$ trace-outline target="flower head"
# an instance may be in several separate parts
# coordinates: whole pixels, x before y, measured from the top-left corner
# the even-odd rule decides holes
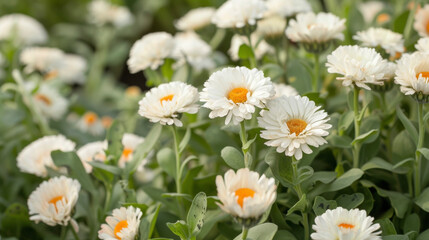
[[[41,183],[31,194],[28,200],[28,204],[30,219],[37,223],[41,221],[50,226],[61,225],[66,226],[71,219],[71,213],[78,199],[79,193],[81,186],[78,181],[64,176],[55,177]]]
[[[307,0],[267,0],[266,2],[268,10],[265,15],[278,15],[284,18],[291,17],[299,13],[308,12],[312,11],[311,5],[309,4]]]
[[[191,10],[178,20],[175,24],[176,28],[182,31],[194,31],[204,27],[210,24],[211,24],[211,20],[216,10],[216,9],[209,7],[203,7],[201,8],[196,8]]]
[[[335,210],[328,210],[323,214],[316,217],[315,222],[312,228],[315,232],[310,235],[313,240],[330,240],[334,239],[345,240],[382,240],[379,235],[382,231],[376,231],[380,229],[380,225],[373,223],[374,218],[367,215],[366,211],[357,209],[348,210],[338,206]]]
[[[288,85],[281,83],[273,83],[274,87],[275,87],[275,91],[276,93],[274,97],[279,97],[283,96],[283,95],[288,97],[291,96],[295,96],[299,95],[299,94],[295,88],[289,85]]]
[[[361,42],[363,46],[370,47],[380,47],[384,49],[391,56],[395,56],[395,54],[404,52],[404,41],[401,34],[392,31],[387,29],[381,28],[370,28],[369,30],[363,31],[358,32],[353,38],[354,39]]]
[[[416,49],[421,52],[429,53],[429,37],[427,37],[419,39],[416,45],[415,46]]]
[[[42,47],[30,47],[23,50],[20,55],[20,60],[25,66],[24,70],[27,74],[35,71],[39,71],[47,77],[55,75],[55,77],[58,73],[57,71],[62,61],[65,53],[61,50],[56,48]]]
[[[99,141],[95,142],[92,142],[84,145],[77,150],[77,154],[82,162],[83,165],[87,173],[91,173],[92,171],[92,166],[87,163],[96,160],[94,161],[99,161],[103,162],[107,159],[106,158],[105,150],[107,150],[107,141]]]
[[[111,240],[121,239],[124,240],[134,240],[138,233],[140,222],[142,216],[142,212],[139,208],[135,208],[132,206],[127,207],[129,208],[122,207],[118,209],[114,209],[111,216],[106,217],[106,224],[102,224],[101,228],[98,232],[98,236],[100,239]]]
[[[88,17],[88,21],[94,24],[99,25],[111,24],[118,28],[126,26],[132,24],[133,20],[133,17],[131,13],[128,8],[122,6],[111,4],[110,2],[103,0],[93,0],[88,6],[89,13]]]
[[[245,119],[251,119],[252,115],[255,111],[255,107],[262,108],[265,106],[266,101],[272,97],[275,93],[274,88],[270,79],[264,76],[263,72],[256,69],[251,70],[245,67],[229,67],[213,73],[210,77],[204,84],[204,88],[200,95],[201,101],[206,103],[203,106],[212,110],[209,115],[210,118],[221,117],[226,117],[225,124],[227,124],[232,120],[235,125],[236,125]]]
[[[68,103],[67,99],[62,96],[55,87],[45,83],[40,84],[40,85],[35,92],[36,85],[32,82],[27,82],[26,86],[29,92],[31,91],[34,104],[35,108],[43,115],[54,120],[58,120],[62,118],[66,112],[68,107]]]
[[[104,131],[105,130],[101,121],[100,117],[94,112],[88,111],[83,115],[79,118],[76,124],[77,128],[81,130],[83,132],[89,133],[92,135],[97,136],[101,135]]]
[[[415,16],[414,28],[418,33],[421,37],[429,37],[429,4],[426,4],[423,8],[418,11]]]
[[[313,152],[309,146],[318,147],[328,142],[323,137],[328,136],[328,131],[332,126],[327,123],[330,119],[325,111],[316,106],[314,102],[309,100],[307,97],[295,96],[286,97],[285,95],[271,100],[267,104],[268,110],[261,111],[261,115],[258,119],[259,126],[263,129],[260,136],[268,141],[264,144],[275,147],[278,153],[284,152],[286,156],[293,156],[299,161],[302,157],[303,153],[309,154]]]
[[[143,142],[144,142],[144,138],[141,137],[131,133],[125,133],[122,138],[123,151],[118,163],[119,167],[124,168],[126,163],[127,163],[132,160],[134,151],[136,150],[137,146]]]
[[[172,57],[177,60],[176,67],[182,65],[187,61],[191,64],[193,68],[199,71],[203,69],[211,69],[215,67],[215,63],[211,58],[212,51],[211,47],[194,32],[177,33],[174,38],[175,43],[175,47],[172,53]]]
[[[180,127],[184,124],[178,119],[180,113],[189,113],[193,114],[197,112],[199,108],[197,104],[198,98],[198,90],[194,87],[181,82],[169,82],[171,83],[162,84],[146,93],[145,97],[139,101],[139,105],[140,105],[138,113],[142,116],[147,118],[152,122],[158,122],[163,125],[175,125]]]
[[[249,44],[247,37],[236,34],[232,37],[231,42],[230,49],[229,47],[228,53],[233,61],[237,61],[240,59],[238,55],[239,49],[240,48],[242,44]],[[259,60],[260,59],[266,54],[270,53],[274,53],[274,48],[268,44],[265,40],[261,40],[257,46],[254,50],[255,58]],[[251,34],[251,39],[252,43],[258,41],[259,37],[259,35],[255,32],[255,33]]]
[[[45,29],[39,22],[32,18],[26,15],[20,14],[11,14],[0,17],[0,40],[5,40],[12,39],[20,45],[31,45],[44,43],[47,41],[48,37],[47,33]]]
[[[77,83],[78,84],[82,84],[86,81],[85,73],[87,69],[87,61],[82,57],[78,55],[72,54],[65,54],[62,59],[60,65],[59,65],[57,70],[56,70],[58,74],[57,78],[62,81],[69,84]]]
[[[284,34],[284,30],[286,26],[286,19],[277,15],[273,15],[273,16],[264,17],[263,19],[258,22],[257,30],[256,30],[258,34],[262,36],[266,39],[280,39],[282,38]]]
[[[265,2],[261,0],[229,0],[224,3],[215,13],[211,21],[220,28],[242,28],[247,25],[255,25],[257,20],[263,17],[263,15],[266,9]]]
[[[366,1],[368,2],[363,2],[358,5],[358,9],[359,9],[365,21],[365,22],[369,23],[373,21],[375,17],[379,12],[383,10],[384,6],[384,3],[381,1]]]
[[[398,61],[396,73],[395,82],[400,85],[400,90],[406,95],[422,94],[426,96],[429,95],[429,53],[417,52],[411,54],[406,54]]]

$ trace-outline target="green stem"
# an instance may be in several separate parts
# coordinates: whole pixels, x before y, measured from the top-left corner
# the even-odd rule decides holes
[[[309,227],[308,214],[305,210],[301,212],[302,214],[302,221],[304,228],[304,238],[305,240],[309,240],[310,233],[309,231]],[[297,180],[299,176],[298,169],[298,161],[294,158],[296,157],[292,156],[292,164],[294,181],[296,181]],[[300,182],[299,184],[294,185],[294,189],[296,192],[300,200],[304,195],[301,186]]]
[[[60,240],[65,240],[66,236],[66,235],[68,228],[67,226],[63,226],[62,225],[61,230]]]
[[[247,136],[245,126],[245,124],[244,119],[240,124],[240,137],[242,144],[242,150],[244,158],[244,164],[245,168],[249,168],[250,169],[249,163],[248,161],[248,157],[247,153],[249,149],[245,149],[244,147],[247,142]]]
[[[355,140],[360,134],[360,128],[359,109],[358,99],[359,95],[359,88],[356,86],[354,86],[354,100],[353,104],[354,108],[354,118],[355,136]],[[354,144],[353,155],[353,166],[354,168],[358,168],[359,166],[359,154],[361,146],[360,143],[356,143]]]
[[[242,228],[242,240],[245,240],[247,237],[249,229],[244,226]]]
[[[247,37],[249,43],[249,47],[251,48],[253,54],[254,55],[249,58],[250,67],[251,69],[256,67],[257,66],[255,57],[255,53],[253,45],[251,39],[251,33],[249,33],[248,32]]]
[[[314,72],[314,76],[312,80],[313,80],[312,85],[314,93],[319,91],[319,71],[320,67],[319,60],[319,54],[314,54],[315,65]]]
[[[415,0],[417,1],[414,1],[414,6],[409,15],[407,19],[406,26],[405,25],[403,36],[404,34],[404,39],[407,41],[411,32],[412,27],[412,23],[414,19],[415,14],[417,10],[417,8],[419,4],[419,0]]]
[[[177,193],[181,194],[182,193],[181,178],[181,154],[179,150],[179,141],[177,132],[177,128],[174,124],[172,127],[173,136],[174,140],[174,147],[176,159],[176,179],[175,177],[176,189]],[[182,219],[185,217],[185,213],[183,207],[183,202],[181,196],[179,196],[178,199],[178,204],[179,214]]]
[[[106,190],[106,194],[104,210],[106,212],[108,212],[112,196],[112,185],[110,183],[106,183],[105,186]]]
[[[213,50],[217,48],[220,44],[224,38],[225,34],[226,34],[226,30],[221,28],[217,28],[215,35],[212,38],[209,44]]]
[[[72,231],[73,235],[75,239],[76,240],[80,240],[78,235],[74,228],[73,229],[73,225],[72,227],[71,224],[68,225],[69,227]]]
[[[415,167],[414,172],[415,193],[415,197],[419,197],[421,189],[420,183],[421,179],[421,153],[418,151],[415,152],[416,160],[414,167]],[[422,103],[418,103],[418,115],[419,135],[418,142],[416,151],[417,149],[418,150],[423,146],[425,132],[425,128],[423,118],[423,105]]]

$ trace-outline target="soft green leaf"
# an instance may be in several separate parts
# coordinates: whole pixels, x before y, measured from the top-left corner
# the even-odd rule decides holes
[[[317,216],[322,215],[326,210],[331,209],[335,209],[337,206],[337,204],[335,200],[327,200],[324,198],[320,196],[317,196],[315,199],[312,207],[314,212]]]
[[[106,164],[102,162],[92,161],[91,161],[87,163],[92,166],[92,167],[101,169],[108,172],[118,176],[121,175],[122,171],[122,169],[118,167]]]
[[[237,169],[244,168],[244,158],[241,152],[237,150],[237,149],[233,147],[228,146],[224,148],[223,148],[221,152],[221,155],[224,160],[227,164],[229,166],[234,169]]]
[[[390,235],[388,236],[383,236],[382,239],[385,240],[410,240],[408,236],[404,235]]]
[[[400,107],[398,106],[396,109],[397,115],[403,125],[411,137],[413,142],[417,145],[418,135],[416,128],[414,126],[410,120],[405,115],[402,111]]]
[[[124,126],[118,121],[114,121],[111,126],[108,130],[106,136],[106,137],[108,144],[108,148],[106,152],[109,155],[113,157],[114,162],[117,162],[122,153],[123,148],[122,143],[122,139],[125,129],[124,131]]]
[[[350,125],[354,122],[354,113],[353,111],[350,111],[343,113],[340,118],[338,125],[338,129],[340,133],[343,132],[348,129]]]
[[[378,137],[379,131],[380,130],[374,129],[364,134],[362,134],[357,137],[353,140],[352,145],[354,145],[360,143],[360,144],[369,143],[373,142]]]
[[[206,212],[206,214],[203,227],[196,237],[199,239],[204,239],[218,222],[221,222],[229,217],[229,215],[221,210],[219,209],[215,210]]]
[[[298,178],[296,182],[295,183],[296,185],[301,183],[309,178],[313,175],[314,171],[310,166],[303,166],[298,169]]]
[[[291,214],[296,211],[301,211],[301,212],[305,211],[307,204],[307,199],[306,194],[303,194],[303,195],[299,201],[297,202],[288,210],[287,215],[287,216]]]
[[[167,223],[168,228],[176,235],[180,237],[181,239],[182,240],[188,240],[190,237],[189,233],[187,224],[182,220],[180,220],[175,223]]]
[[[382,235],[385,236],[392,235],[396,235],[397,233],[393,224],[388,218],[382,218],[384,219],[379,219],[373,222],[378,223],[379,223],[382,231]]]
[[[172,178],[176,178],[176,157],[174,151],[170,148],[163,148],[156,154],[157,161],[162,170],[168,174],[168,175],[174,177]]]
[[[412,231],[419,232],[420,232],[420,219],[418,214],[414,213],[413,213],[406,217],[404,225],[404,232],[407,233]]]
[[[336,200],[336,201],[339,207],[340,206],[349,210],[355,208],[356,208],[361,204],[363,203],[364,199],[364,195],[361,193],[354,193],[350,195],[344,194],[340,195]]]
[[[291,158],[287,157],[284,156],[284,154],[280,154],[275,151],[275,149],[270,149],[268,153],[266,154],[265,158],[265,162],[269,165],[272,172],[278,181],[279,180],[282,185],[286,187],[293,187],[293,172]]]
[[[360,168],[364,171],[367,171],[373,169],[382,169],[391,172],[403,174],[409,171],[402,169],[404,168],[394,168],[391,163],[388,162],[383,159],[376,157],[367,162]]]
[[[248,150],[253,142],[256,140],[258,135],[255,135],[255,137],[247,141],[245,145],[243,145],[242,149],[244,150]]]
[[[317,186],[308,194],[310,199],[323,193],[337,191],[345,188],[349,186],[355,182],[357,180],[361,178],[364,172],[362,170],[355,168],[353,168],[348,171],[338,178],[332,182],[328,184],[321,184]]]
[[[429,159],[429,149],[427,148],[420,148],[416,150],[421,153],[428,161]]]
[[[28,210],[26,206],[22,204],[18,203],[14,203],[10,205],[6,208],[6,209],[2,214],[1,223],[0,227],[1,226],[4,232],[8,232],[12,234],[16,234],[16,232],[20,232],[22,227],[24,227],[30,225]]]
[[[351,148],[352,146],[352,140],[350,137],[346,136],[341,136],[334,134],[330,134],[326,139],[331,146],[339,148]]]
[[[207,198],[205,193],[201,192],[197,194],[193,200],[187,216],[187,222],[190,233],[190,235],[193,235],[199,232],[203,226],[204,222],[204,218],[206,213],[207,207]]]
[[[416,204],[422,209],[427,212],[429,212],[429,188],[426,188],[417,198],[415,201]]]
[[[168,58],[164,60],[164,63],[161,68],[161,72],[164,77],[168,80],[171,80],[174,72],[173,67],[174,60],[169,58]]]
[[[249,229],[248,235],[246,239],[249,240],[272,240],[274,237],[276,233],[278,228],[276,224],[270,223],[265,223],[258,225]],[[242,233],[235,238],[233,239],[236,240],[242,240]]]
[[[273,240],[286,240],[284,239],[291,240],[297,240],[297,238],[290,232],[286,230],[279,230],[274,237]]]
[[[429,239],[429,229],[426,230],[417,237],[417,240],[425,240]]]
[[[179,151],[181,154],[188,144],[190,140],[191,135],[192,131],[191,133],[191,128],[187,128],[186,132],[179,145]]]
[[[252,49],[249,45],[245,44],[242,44],[239,49],[238,54],[239,58],[242,59],[254,58],[254,54]]]

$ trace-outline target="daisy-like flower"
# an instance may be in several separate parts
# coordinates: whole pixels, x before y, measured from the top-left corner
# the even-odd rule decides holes
[[[209,7],[203,7],[201,8],[196,8],[191,10],[178,20],[175,24],[176,28],[182,31],[194,31],[202,28],[206,26],[211,24],[211,20],[216,10],[215,8]]]
[[[118,5],[114,5],[107,1],[103,0],[94,0],[89,4],[88,9],[89,10],[88,21],[94,24],[98,25],[111,24],[118,28],[126,26],[132,24],[133,20],[133,17],[131,13],[128,8]]]
[[[92,171],[92,166],[87,162],[95,161],[99,161],[103,162],[106,160],[106,156],[105,151],[107,148],[107,141],[99,141],[95,142],[92,142],[84,145],[77,150],[77,154],[82,162],[83,165],[87,173],[91,173]]]
[[[81,186],[78,181],[64,176],[55,177],[41,183],[31,194],[28,200],[28,204],[30,219],[37,223],[41,221],[50,226],[60,225],[67,226],[70,220],[74,221],[71,217],[71,213],[78,199],[79,193]],[[75,222],[73,225],[78,226]]]
[[[102,123],[99,117],[96,113],[92,112],[86,112],[78,121],[76,126],[83,132],[87,132],[95,136],[101,135],[104,132],[104,128]]]
[[[183,126],[182,122],[178,118],[180,113],[188,113],[192,114],[197,113],[199,106],[196,104],[198,100],[198,90],[194,87],[181,82],[169,82],[171,83],[162,84],[146,93],[145,97],[139,101],[139,109],[138,113],[142,116],[147,118],[152,122],[158,122],[163,125],[175,125],[179,127]]]
[[[425,37],[427,38],[422,38],[418,40],[417,44],[415,46],[416,49],[421,52],[429,53],[429,37]]]
[[[200,95],[201,101],[206,103],[202,106],[212,110],[209,115],[210,118],[221,117],[226,117],[225,124],[229,124],[232,119],[233,124],[236,125],[246,119],[251,119],[256,107],[264,109],[266,101],[275,95],[274,87],[269,77],[265,77],[263,72],[256,69],[251,70],[245,67],[229,67],[213,73],[210,77],[204,84],[204,88]]]
[[[247,228],[258,222],[260,218],[276,200],[276,186],[274,178],[268,178],[264,175],[260,176],[259,173],[251,171],[246,168],[242,168],[235,173],[232,169],[226,172],[223,179],[219,174],[216,178],[216,183],[219,200],[220,200],[222,204],[217,203],[221,209],[236,218],[241,224],[248,225]]]
[[[46,167],[56,168],[51,157],[51,152],[56,150],[60,150],[66,152],[73,151],[75,147],[75,143],[69,140],[62,135],[54,135],[52,136],[46,136],[41,138],[34,141],[28,145],[18,154],[17,159],[17,165],[20,170],[24,172],[36,175],[36,176],[45,177],[47,176],[47,171]]]
[[[361,42],[363,46],[376,48],[378,46],[384,49],[390,56],[394,56],[398,53],[404,53],[404,40],[402,34],[396,33],[390,30],[382,28],[370,28],[369,30],[363,31],[358,32],[353,38],[354,39]]]
[[[278,15],[285,18],[294,16],[295,15],[299,13],[308,12],[312,11],[311,5],[309,4],[307,0],[267,0],[266,3],[268,10],[265,15]]]
[[[395,73],[397,68],[397,64],[392,62],[388,62],[387,65],[384,78],[384,84],[382,85],[371,85],[371,89],[372,89],[379,92],[384,92],[390,90],[394,85],[394,81]]]
[[[54,74],[57,73],[57,78],[62,81],[69,84],[77,83],[78,84],[82,84],[86,81],[85,73],[87,69],[87,61],[82,57],[78,55],[72,54],[65,54],[62,59],[60,64],[57,70],[54,70]]]
[[[131,133],[125,133],[122,138],[123,151],[118,163],[119,167],[124,168],[126,164],[127,163],[132,160],[133,156],[133,154],[138,145],[144,142],[144,138],[141,137]]]
[[[97,236],[101,239],[110,240],[115,240],[119,239],[126,240],[134,240],[138,233],[140,222],[142,216],[142,212],[139,208],[135,208],[132,206],[127,207],[129,208],[122,207],[118,209],[114,209],[111,216],[106,217],[106,224],[102,224],[100,229]]]
[[[57,71],[63,60],[64,54],[62,50],[56,48],[42,47],[31,47],[23,50],[20,55],[20,61],[25,65],[24,72],[29,73],[36,71],[38,71],[45,75],[46,79],[47,78],[57,77],[58,71]]]
[[[284,152],[286,156],[293,156],[298,160],[302,159],[303,153],[308,154],[312,153],[310,146],[318,147],[328,142],[323,137],[329,135],[328,131],[332,126],[327,123],[330,119],[324,110],[320,110],[320,106],[316,106],[314,102],[309,100],[307,97],[295,96],[286,97],[285,95],[271,100],[267,104],[268,110],[261,111],[258,121],[260,127],[263,128],[260,135],[264,139],[268,140],[265,144],[272,147],[276,147],[279,153]]]
[[[383,10],[384,6],[384,3],[381,1],[369,1],[367,2],[363,2],[358,5],[358,9],[359,9],[365,21],[365,22],[369,23],[373,21],[375,17],[379,12]]]
[[[289,97],[290,96],[295,96],[299,95],[299,94],[295,88],[289,85],[288,85],[281,83],[273,83],[274,87],[275,87],[275,91],[276,93],[274,97],[276,98],[278,97],[285,96]]]
[[[258,22],[257,30],[256,31],[259,35],[263,36],[266,40],[270,42],[275,41],[282,38],[283,36],[286,25],[286,19],[277,15],[271,15],[273,16],[266,17],[259,21]]]
[[[237,61],[240,59],[238,55],[239,49],[242,44],[249,44],[247,37],[236,34],[232,37],[231,42],[230,48],[229,48],[228,52],[230,56],[233,61]],[[264,55],[270,53],[274,53],[274,48],[268,44],[265,40],[261,40],[257,46],[255,50],[254,48],[255,57],[257,60],[261,59]],[[258,41],[260,37],[256,32],[252,34],[251,35],[251,39],[252,43],[254,43]]]
[[[41,114],[51,119],[58,120],[62,118],[66,112],[68,107],[68,102],[57,90],[57,89],[45,83],[43,83],[38,87],[37,91],[32,94],[33,100],[35,107],[39,110]],[[33,92],[36,87],[33,82],[28,82],[26,85],[29,91]]]
[[[426,102],[429,95],[429,53],[416,52],[412,54],[406,54],[399,60],[396,72],[395,83],[400,84],[400,90],[406,95],[415,95],[418,101]]]
[[[381,232],[379,223],[375,224],[373,222],[374,218],[367,215],[366,211],[357,209],[348,210],[338,206],[335,210],[328,210],[323,214],[315,218],[315,223],[312,227],[315,232],[310,235],[313,240],[330,240],[334,239],[345,240],[379,240],[383,239],[379,236]]]
[[[0,17],[0,40],[9,40],[13,39],[15,43],[17,43],[20,45],[30,45],[39,44],[47,42],[48,36],[46,31],[44,27],[36,20],[26,15],[20,14],[11,14]]]
[[[342,75],[341,77],[337,77],[337,80],[342,80],[342,84],[345,86],[355,85],[359,87],[371,90],[371,88],[366,84],[383,85],[386,78],[385,76],[389,70],[387,61],[382,58],[381,55],[371,48],[355,46],[340,46],[328,56],[326,65],[329,73],[336,73]]]
[[[212,19],[212,21],[217,27],[222,28],[242,28],[248,25],[252,26],[255,25],[257,20],[262,18],[266,9],[265,2],[261,0],[229,0],[224,3],[215,13]]]
[[[174,48],[174,40],[170,33],[162,32],[156,32],[154,33],[150,33],[144,36],[139,40],[135,42],[131,49],[129,58],[127,62],[130,72],[133,73],[143,70],[149,67],[154,70],[158,68],[158,66],[163,65],[164,59],[170,57],[171,54]]]
[[[421,37],[429,37],[429,4],[426,4],[423,8],[418,11],[415,16],[414,28],[418,33]]]

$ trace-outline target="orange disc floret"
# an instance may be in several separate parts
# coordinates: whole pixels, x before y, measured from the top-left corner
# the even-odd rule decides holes
[[[238,196],[237,203],[242,207],[243,207],[243,203],[245,198],[249,197],[253,197],[255,193],[256,192],[251,189],[247,188],[241,188],[235,191],[235,195]]]
[[[242,103],[247,101],[247,94],[249,91],[245,88],[238,87],[240,88],[235,88],[231,90],[228,94],[228,99],[232,100],[235,103]]]
[[[306,128],[307,124],[304,120],[298,119],[291,119],[286,122],[286,123],[289,129],[290,133],[290,134],[295,133],[296,137],[297,136]]]

